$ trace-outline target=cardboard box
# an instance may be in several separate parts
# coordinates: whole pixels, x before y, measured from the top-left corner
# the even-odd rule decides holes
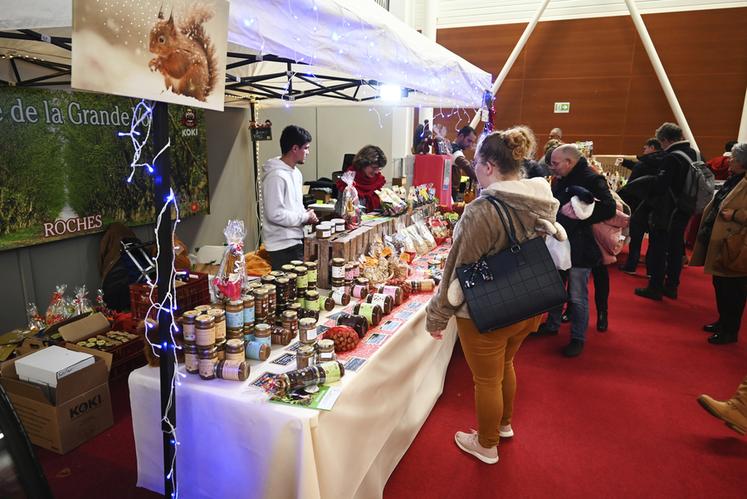
[[[90,354],[70,350],[57,346],[51,346],[18,359],[16,363],[16,372],[21,380],[37,383],[56,388],[60,379],[93,364],[96,359]]]
[[[21,347],[24,352],[21,356],[3,363],[0,369],[0,382],[6,391],[32,443],[57,453],[64,454],[113,425],[112,409],[108,381],[108,374],[111,364],[111,354],[69,345],[69,349],[90,353],[96,357],[93,364],[60,379],[55,390],[50,390],[37,385],[20,380],[16,371],[16,362],[25,356],[40,349],[40,344],[28,341]]]

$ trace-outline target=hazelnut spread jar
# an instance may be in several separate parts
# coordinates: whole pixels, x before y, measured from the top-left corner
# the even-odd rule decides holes
[[[215,379],[215,371],[214,373],[215,366],[218,361],[218,353],[216,347],[210,347],[208,348],[198,348],[198,369],[200,378],[206,380]]]
[[[298,321],[299,325],[299,339],[302,344],[309,344],[313,345],[316,341],[317,337],[317,330],[316,321],[312,318],[303,318]]]
[[[206,314],[197,316],[196,320],[195,333],[195,342],[197,346],[204,347],[213,347],[216,341],[214,323],[214,317]]]
[[[226,359],[226,360],[218,362],[215,367],[215,374],[218,378],[222,379],[238,381],[245,381],[248,377],[250,369],[248,364],[243,360],[232,360]]]
[[[264,322],[267,320],[269,309],[269,298],[267,290],[263,288],[257,288],[253,290],[255,305],[255,323]]]
[[[184,341],[187,342],[194,343],[195,339],[195,331],[196,319],[199,314],[196,310],[188,310],[182,315],[181,320]]]
[[[231,361],[235,360],[242,361],[245,359],[245,345],[243,340],[239,339],[231,339],[226,341],[225,355],[225,359]]]
[[[197,351],[197,346],[193,344],[186,344],[186,342],[183,346],[185,363],[185,367],[188,373],[193,374],[199,374],[199,360]]]
[[[317,363],[319,363],[336,360],[336,357],[334,349],[334,341],[330,339],[323,339],[318,341],[317,346],[317,355],[316,359]]]
[[[316,354],[315,348],[311,345],[303,345],[298,348],[295,356],[297,369],[305,368],[312,364]]]
[[[207,314],[214,317],[214,322],[216,343],[223,341],[226,337],[226,312],[223,310],[214,308],[207,311]]]

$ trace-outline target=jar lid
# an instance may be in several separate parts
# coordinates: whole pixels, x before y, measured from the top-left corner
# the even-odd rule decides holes
[[[284,274],[284,272],[280,271],[271,271],[270,274],[271,275],[277,278],[278,277],[282,277]]]
[[[291,310],[296,310],[296,311],[302,308],[301,304],[296,302],[295,302],[288,305],[288,309]]]
[[[201,314],[203,315],[199,315],[196,319],[196,322],[210,325],[214,323],[215,318],[213,316],[205,314]]]
[[[255,289],[254,288],[253,293],[256,295],[263,296],[261,295],[266,295],[268,294],[268,290],[264,287],[259,287]]]
[[[297,274],[292,272],[287,274],[286,273],[286,277],[290,280],[288,281],[293,280],[297,278]]]
[[[291,264],[285,264],[281,266],[282,271],[283,271],[287,273],[293,270],[295,266]]]
[[[353,264],[351,263],[349,263],[345,265],[345,269],[348,270],[352,270],[353,268]]]
[[[287,310],[282,313],[284,319],[289,319],[289,320],[298,318],[297,317],[297,312],[294,310]]]
[[[297,274],[304,274],[307,272],[307,268],[305,266],[301,265],[295,267],[295,270]]]
[[[243,347],[244,343],[242,339],[228,339],[230,340],[226,340],[226,346],[227,348],[231,348],[233,350],[237,349],[241,349]]]
[[[322,339],[318,341],[318,348],[321,350],[333,350],[334,348],[334,341],[331,339]]]
[[[247,295],[243,295],[242,297],[242,301],[246,306],[246,302],[248,301],[253,303],[254,299],[253,295],[249,294]]]
[[[266,284],[262,287],[268,292],[272,292],[276,290],[276,286],[277,285],[268,283],[269,284]]]
[[[216,319],[220,319],[224,317],[225,315],[225,311],[221,309],[218,309],[214,308],[207,311],[207,315],[209,315],[215,317]],[[244,303],[242,302],[237,302],[240,303]]]
[[[281,285],[286,285],[289,283],[289,279],[286,277],[278,277],[280,278],[276,279],[276,284]]]
[[[311,297],[311,299],[314,299],[319,297],[319,292],[315,290],[309,290],[307,291],[306,292],[306,297]]]
[[[303,345],[298,348],[297,352],[303,356],[309,357],[313,355],[314,355],[315,349],[313,345]]]
[[[332,260],[332,264],[335,266],[341,266],[345,265],[345,260],[342,258],[333,258]]]
[[[199,314],[201,313],[196,310],[187,310],[189,311],[185,311],[182,315],[183,318],[190,320],[195,320],[197,316],[201,315]]]
[[[303,262],[299,260],[293,260],[289,262],[289,263],[295,267],[296,266],[303,265]]]
[[[309,261],[311,262],[305,262],[303,265],[309,269],[318,267],[317,266],[317,263],[313,261]]]
[[[359,277],[355,279],[356,284],[365,285],[369,283],[369,279],[364,277]]]
[[[197,305],[194,310],[202,313],[203,312],[204,312],[211,308],[211,305]]]
[[[261,277],[261,282],[265,284],[270,282],[274,282],[275,278],[275,276],[270,274],[265,274],[265,275]]]
[[[299,319],[299,325],[305,328],[308,328],[315,327],[317,322],[314,318],[310,317],[307,317]]]
[[[255,332],[269,332],[271,326],[269,324],[263,323],[257,323],[259,324],[255,324]]]

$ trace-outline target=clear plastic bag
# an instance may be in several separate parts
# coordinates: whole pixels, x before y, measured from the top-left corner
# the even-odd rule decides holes
[[[229,220],[224,231],[227,245],[217,274],[213,281],[215,288],[215,293],[218,298],[225,298],[231,300],[236,300],[240,299],[242,291],[246,286],[247,280],[243,247],[246,234],[243,220]]]
[[[75,315],[79,315],[91,311],[92,309],[88,296],[88,292],[85,285],[75,288],[75,296],[73,300],[74,312]]]
[[[345,220],[345,224],[346,230],[351,230],[356,228],[360,225],[361,219],[361,211],[358,193],[354,185],[355,171],[347,171],[341,176],[341,180],[347,185],[341,194],[338,202],[336,206],[336,213]]]

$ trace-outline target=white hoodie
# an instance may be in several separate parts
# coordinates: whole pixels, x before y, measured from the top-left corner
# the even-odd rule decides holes
[[[268,160],[263,167],[264,171],[262,183],[263,193],[264,218],[263,223],[263,238],[266,251],[278,251],[303,243],[303,227],[308,217],[302,201],[303,196],[302,191],[303,178],[299,169],[290,167],[278,157]]]

